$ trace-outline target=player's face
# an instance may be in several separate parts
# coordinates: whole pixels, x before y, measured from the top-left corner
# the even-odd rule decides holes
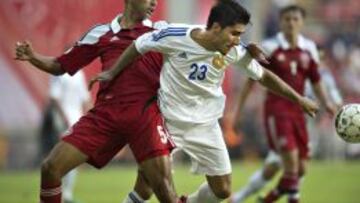
[[[303,25],[303,17],[300,11],[290,11],[285,13],[281,16],[280,22],[280,26],[282,31],[283,32],[287,35],[297,34],[300,32]]]
[[[220,31],[218,35],[218,40],[216,40],[216,44],[217,50],[218,51],[224,55],[226,55],[230,50],[232,48],[235,46],[240,44],[240,38],[242,34],[246,31],[246,25],[239,23],[233,26],[229,26],[222,29]]]
[[[126,2],[131,10],[131,12],[137,16],[138,17],[143,19],[150,18],[153,13],[154,12],[157,5],[157,0],[126,0]]]

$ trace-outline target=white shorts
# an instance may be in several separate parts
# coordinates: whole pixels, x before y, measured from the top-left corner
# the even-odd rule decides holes
[[[166,120],[166,126],[168,131],[176,145],[177,149],[183,150],[191,159],[192,164],[191,171],[196,174],[203,174],[211,176],[217,176],[226,175],[231,173],[231,164],[229,156],[222,133],[221,129],[217,120],[212,122],[201,124],[197,124],[185,122]]]

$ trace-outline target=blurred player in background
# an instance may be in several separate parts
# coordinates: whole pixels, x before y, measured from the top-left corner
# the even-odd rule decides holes
[[[299,184],[299,179],[304,176],[309,151],[308,146],[308,137],[304,112],[299,105],[298,105],[268,91],[265,103],[265,125],[266,133],[270,150],[266,159],[264,169],[259,170],[253,174],[248,185],[244,188],[232,196],[230,202],[235,203],[243,202],[249,196],[263,187],[268,180],[270,180],[279,169],[281,164],[284,170],[278,185],[262,199],[258,201],[267,203],[274,202],[279,199],[282,195],[288,195],[288,203],[296,203],[300,201]],[[337,109],[331,101],[327,99],[320,80],[320,75],[318,70],[319,56],[314,42],[304,37],[300,33],[305,16],[305,10],[297,5],[291,5],[284,8],[280,11],[280,22],[281,32],[271,39],[264,41],[263,47],[268,54],[270,63],[264,66],[275,73],[292,87],[299,93],[303,95],[304,93],[306,79],[310,80],[314,93],[327,110],[333,115]],[[239,108],[236,121],[240,119],[241,111],[253,85],[255,81],[247,80],[240,95]]]
[[[85,77],[84,73],[80,70],[72,77],[66,74],[61,76],[50,76],[50,102],[54,107],[59,116],[65,125],[66,128],[69,128],[76,123],[83,114],[89,110],[92,106],[90,95],[87,89]],[[72,169],[67,175],[63,177],[62,182],[62,190],[64,203],[74,203],[73,192],[77,171],[76,169]],[[62,132],[60,135],[64,135]]]
[[[122,74],[112,83],[101,84],[94,107],[71,128],[66,135],[53,149],[43,163],[41,169],[41,187],[40,198],[42,203],[60,203],[62,198],[61,189],[61,180],[64,175],[86,161],[99,169],[104,166],[128,143],[139,165],[139,179],[146,179],[160,202],[169,203],[177,203],[177,196],[171,179],[169,153],[175,147],[168,135],[161,115],[157,105],[153,98],[159,86],[159,74],[162,62],[161,54],[148,53],[146,57],[134,62],[134,68],[130,68]],[[147,20],[152,14],[157,4],[157,0],[125,0],[125,9],[123,14],[117,17],[110,23],[95,26],[80,39],[75,45],[62,55],[58,57],[44,56],[34,51],[29,42],[17,43],[16,48],[16,59],[29,62],[37,68],[52,75],[73,74],[99,57],[102,63],[102,70],[108,69],[129,44],[140,35],[153,29],[151,21]],[[139,196],[145,196],[150,192],[138,189],[139,194],[132,191],[124,202],[144,202]]]
[[[92,80],[91,85],[96,81],[108,82],[117,76],[122,71],[127,71],[125,67],[137,57],[149,51],[158,51],[162,53],[164,58],[164,63],[160,77],[159,103],[161,111],[166,119],[166,125],[178,148],[184,151],[192,159],[192,171],[197,174],[205,174],[207,182],[203,183],[196,192],[188,196],[186,203],[216,203],[228,198],[231,192],[231,165],[229,157],[218,121],[223,114],[225,99],[221,86],[224,76],[224,72],[228,64],[235,64],[250,77],[257,80],[266,87],[300,104],[309,114],[313,115],[317,109],[316,104],[298,94],[275,75],[261,67],[259,63],[252,59],[250,49],[240,45],[240,37],[245,31],[251,17],[248,11],[239,4],[231,0],[222,0],[211,9],[206,28],[191,25],[171,26],[165,29],[144,34],[126,49],[113,68],[100,74]]]
[[[282,166],[281,157],[274,151],[270,150],[267,155],[265,159],[263,167],[255,172],[253,174],[250,178],[246,186],[245,186],[238,191],[232,196],[231,203],[241,203],[243,202],[252,195],[256,194],[260,190],[269,182],[271,181],[280,170]],[[324,51],[322,48],[318,48],[320,58],[319,71],[321,77],[321,81],[329,98],[333,104],[335,104],[337,109],[343,104],[343,100],[340,92],[337,86],[334,78],[332,74],[327,65],[323,63]],[[307,125],[310,135],[311,150],[314,150],[314,154],[316,149],[320,150],[318,148],[319,141],[318,140],[319,136],[317,133],[316,127],[314,122],[311,118],[307,118]],[[308,79],[305,84],[305,93],[308,97],[312,98],[316,97],[311,86],[311,84]],[[243,102],[245,102],[247,96],[242,98]],[[332,138],[328,137],[327,140]]]

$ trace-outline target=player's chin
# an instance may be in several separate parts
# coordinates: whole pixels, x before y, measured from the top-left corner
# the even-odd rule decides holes
[[[229,47],[223,49],[219,52],[224,55],[225,55],[229,52],[231,48],[227,48]]]

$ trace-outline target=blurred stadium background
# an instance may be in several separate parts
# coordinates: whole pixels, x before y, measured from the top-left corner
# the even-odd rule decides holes
[[[44,139],[52,140],[52,137],[40,137],[39,132],[44,110],[48,100],[48,76],[32,68],[27,64],[13,61],[15,41],[28,39],[39,52],[56,56],[73,43],[94,24],[110,22],[123,8],[123,0],[60,0],[56,1],[38,0],[0,0],[0,177],[0,202],[9,203],[36,202],[38,186],[38,166],[44,154]],[[277,16],[278,9],[290,3],[297,3],[306,8],[308,15],[303,33],[314,40],[325,49],[326,56],[323,61],[330,69],[334,76],[346,103],[360,103],[360,0],[267,0],[242,0],[241,2],[252,12],[252,25],[243,41],[257,42],[278,32]],[[323,203],[359,203],[360,179],[360,144],[349,145],[340,140],[333,132],[332,118],[321,112],[310,131],[313,141],[313,161],[308,179],[305,184],[305,202]],[[234,186],[240,186],[245,183],[252,170],[259,165],[267,150],[262,127],[262,88],[256,88],[247,103],[240,131],[235,132],[232,127],[236,122],[233,114],[237,99],[244,77],[234,69],[229,67],[224,85],[224,89],[228,98],[226,112],[222,121],[223,131],[235,164],[234,177]],[[131,154],[124,149],[113,162],[111,168],[96,172],[85,167],[76,190],[85,202],[119,202],[126,192],[130,191],[135,172]],[[205,23],[208,12],[214,0],[158,0],[158,7],[152,20],[164,19],[170,22]],[[180,192],[191,192],[199,182],[196,178],[189,182],[184,182],[181,177],[187,177],[185,166],[179,166],[179,173],[175,175]],[[95,62],[85,69],[88,78],[99,71],[99,63]],[[89,184],[99,181],[103,183],[92,187],[104,187],[95,193]],[[187,164],[186,159],[179,155],[182,163]],[[321,198],[322,193],[328,195],[327,199]],[[95,95],[96,90],[91,94]]]

